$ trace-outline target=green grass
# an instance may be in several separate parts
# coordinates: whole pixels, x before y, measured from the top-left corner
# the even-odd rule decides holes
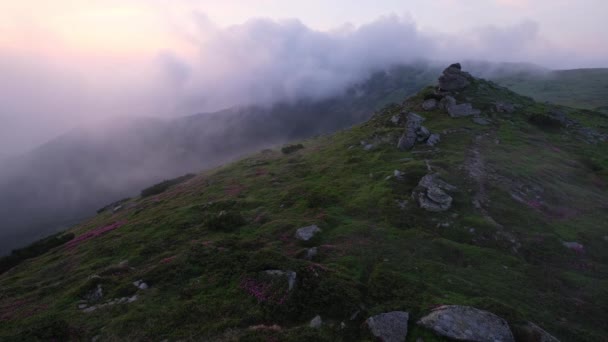
[[[378,112],[366,123],[338,133],[301,142],[305,148],[281,153],[280,148],[263,151],[234,163],[195,175],[152,196],[135,199],[118,212],[105,211],[68,231],[78,236],[92,229],[125,220],[125,225],[71,248],[57,247],[0,275],[0,340],[89,339],[97,335],[103,340],[168,340],[271,341],[372,341],[362,325],[368,316],[391,310],[405,310],[411,313],[409,340],[443,341],[414,323],[438,303],[470,305],[496,313],[514,324],[528,319],[565,341],[602,341],[608,333],[604,321],[608,314],[608,260],[605,224],[608,214],[606,144],[590,145],[564,128],[548,131],[529,123],[530,116],[550,108],[491,83],[479,81],[459,96],[460,102],[468,98],[494,122],[488,126],[475,125],[470,118],[452,119],[441,111],[421,112],[422,94]],[[457,188],[452,209],[441,214],[421,211],[410,197],[420,178],[427,173],[427,164]],[[443,136],[436,150],[420,144],[412,152],[400,152],[395,146],[403,128],[393,125],[389,119],[405,110],[417,111],[427,118],[424,125],[434,132],[457,129]],[[479,149],[488,171],[487,211],[502,227],[497,227],[471,204],[477,187],[462,167],[472,147]],[[100,283],[107,299],[138,295],[134,303],[104,307],[86,315],[76,305]],[[293,238],[296,228],[314,223],[323,230],[312,242],[304,243]],[[275,269],[297,272],[295,289],[286,292],[287,283],[262,272]],[[568,115],[581,121],[606,126],[608,120],[598,114],[568,109]],[[495,101],[511,101],[521,106],[512,116],[490,112]],[[259,300],[246,286],[265,283],[272,291]],[[577,241],[585,245],[585,253],[578,254],[565,248],[561,241]],[[309,320],[319,313],[326,325],[318,331],[307,327]],[[312,262],[302,257],[308,247],[318,246],[318,254]],[[151,288],[141,291],[130,284],[142,278]],[[391,177],[395,169],[406,173],[402,180]],[[361,144],[362,140],[375,145],[367,152]],[[410,201],[402,210],[395,201]],[[513,198],[513,192],[522,197],[523,202]],[[128,268],[118,265],[128,259]]]

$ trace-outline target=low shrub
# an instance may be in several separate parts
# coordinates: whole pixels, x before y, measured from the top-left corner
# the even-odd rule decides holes
[[[62,234],[64,233],[59,233],[33,243],[26,247],[19,249],[13,250],[10,255],[0,258],[0,274],[1,274],[14,267],[25,260],[39,256],[47,252],[53,248],[62,245],[75,238],[73,233]]]
[[[290,154],[304,148],[305,147],[301,144],[297,144],[293,145],[289,145],[285,146],[281,149],[282,153],[286,154]]]
[[[169,180],[165,180],[152,186],[142,190],[141,193],[141,197],[146,197],[159,194],[165,191],[172,186],[182,183],[195,177],[195,174],[186,174],[186,175]]]

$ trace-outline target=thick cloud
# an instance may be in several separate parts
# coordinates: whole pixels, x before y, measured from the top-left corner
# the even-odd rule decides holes
[[[586,60],[584,54],[558,48],[542,38],[542,28],[533,21],[525,21],[506,27],[487,26],[450,34],[443,34],[419,29],[414,21],[408,17],[393,15],[385,16],[362,26],[345,25],[332,31],[317,31],[294,19],[286,20],[253,19],[241,24],[223,28],[217,27],[200,13],[192,16],[194,24],[185,25],[191,29],[182,32],[177,24],[175,30],[175,46],[165,47],[153,55],[141,55],[108,59],[62,53],[60,48],[50,51],[33,49],[20,51],[0,47],[0,121],[0,156],[30,148],[84,121],[112,118],[123,115],[138,116],[176,116],[246,104],[266,104],[303,98],[320,98],[339,92],[346,86],[367,76],[372,71],[395,64],[426,60],[432,60],[443,63],[466,59],[535,63],[551,67],[585,66],[594,61]]]

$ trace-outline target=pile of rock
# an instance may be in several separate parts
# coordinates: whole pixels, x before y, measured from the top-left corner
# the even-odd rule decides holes
[[[411,112],[407,114],[406,126],[405,130],[398,142],[397,147],[401,150],[410,150],[418,143],[427,143],[427,145],[432,146],[436,145],[440,140],[440,135],[431,133],[426,127],[422,126],[422,122],[426,119],[415,113]]]
[[[439,77],[439,90],[447,92],[458,91],[462,90],[469,86],[473,78],[469,73],[463,72],[460,63],[456,63],[451,65],[443,71],[443,75]]]

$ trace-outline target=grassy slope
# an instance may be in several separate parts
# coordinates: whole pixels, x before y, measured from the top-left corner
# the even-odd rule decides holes
[[[409,340],[441,341],[438,337],[414,325],[415,320],[437,304],[464,304],[490,310],[514,323],[529,319],[565,341],[602,341],[608,332],[604,319],[608,316],[608,243],[606,239],[608,162],[605,145],[589,145],[565,130],[545,131],[527,123],[528,114],[546,111],[545,106],[480,80],[461,97],[468,97],[487,114],[494,100],[510,100],[523,106],[513,115],[490,114],[495,123],[489,126],[474,125],[469,118],[453,119],[440,112],[422,112],[419,106],[426,90],[406,102],[405,109],[422,113],[431,132],[449,129],[436,150],[420,145],[411,152],[399,152],[394,145],[403,128],[392,124],[389,118],[405,110],[402,106],[389,107],[361,126],[303,142],[305,148],[287,156],[270,149],[227,166],[203,173],[156,196],[134,200],[117,213],[105,212],[71,230],[78,236],[92,229],[125,220],[126,225],[70,249],[59,247],[0,276],[0,339],[84,339],[99,335],[104,340],[159,340],[166,339],[272,341],[336,341],[371,340],[360,326],[367,316],[389,310],[408,310],[411,314]],[[427,163],[457,188],[452,209],[442,214],[421,211],[409,197],[421,177],[427,173]],[[243,288],[248,280],[274,284],[278,296],[286,290],[259,273],[270,268],[297,271],[297,284],[284,303],[272,296],[260,302]],[[138,291],[139,299],[133,303],[106,307],[85,315],[76,306],[83,296],[100,282],[108,299],[135,294],[133,280],[146,280],[151,289]],[[487,173],[487,213],[482,213],[471,204],[478,185],[463,169],[473,149],[481,153]],[[296,227],[317,223],[324,231],[309,244],[298,243],[293,237]],[[593,126],[606,125],[608,120],[590,112],[567,110],[570,116]],[[244,225],[223,226],[217,215],[223,211],[222,217],[244,217]],[[586,251],[580,255],[563,247],[561,241],[583,242]],[[308,321],[319,313],[327,324],[318,332],[307,327]],[[319,256],[312,262],[301,258],[307,246],[319,246]],[[359,141],[376,141],[376,148],[365,152]],[[385,179],[398,169],[406,173],[403,180]],[[249,329],[250,326],[279,324],[280,329]],[[517,190],[529,205],[516,201],[509,193]],[[400,209],[395,200],[410,200],[405,209]],[[128,270],[116,266],[123,260],[130,260]],[[486,217],[492,216],[503,228],[493,225]]]
[[[608,69],[572,69],[574,70],[553,71],[546,74],[534,74],[526,73],[513,75],[506,77],[500,77],[496,79],[498,83],[511,89],[519,93],[528,95],[533,97],[539,101],[546,101],[562,105],[593,110],[599,110],[608,113]]]

